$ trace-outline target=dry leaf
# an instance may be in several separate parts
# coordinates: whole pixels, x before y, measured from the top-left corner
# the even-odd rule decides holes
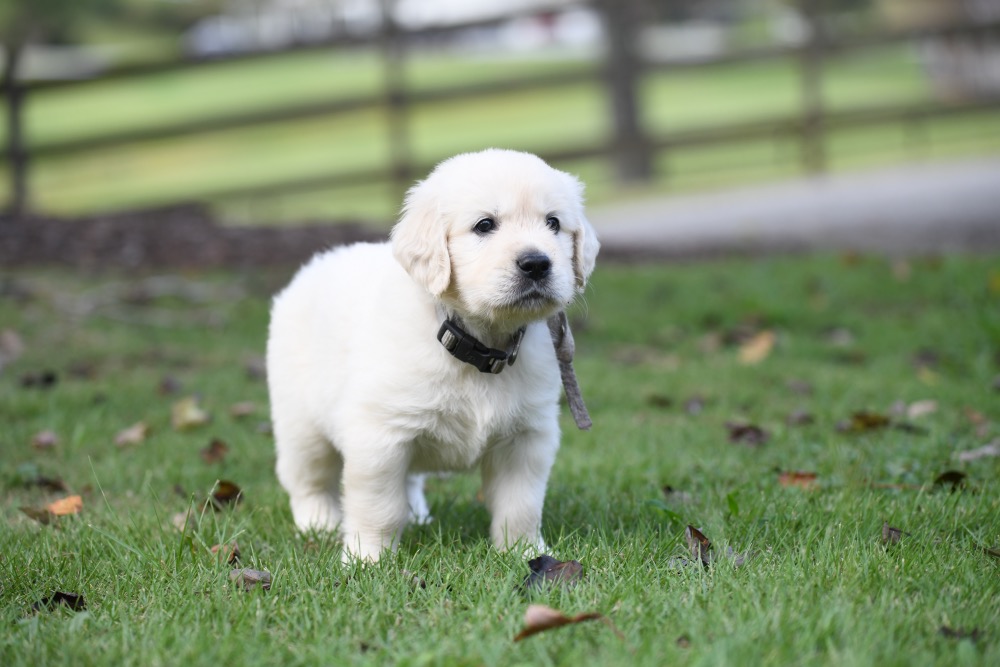
[[[130,445],[135,445],[143,443],[148,436],[150,431],[149,425],[145,421],[141,421],[121,431],[116,435],[114,441],[117,446],[122,447]]]
[[[967,476],[965,472],[950,470],[940,474],[934,479],[933,484],[935,486],[943,486],[950,483],[951,489],[949,489],[953,492],[961,488],[964,484]]]
[[[687,525],[684,533],[692,559],[696,562],[700,560],[705,566],[711,565],[712,557],[710,552],[711,548],[711,543],[707,537],[700,531],[691,525]]]
[[[960,462],[969,462],[988,457],[1000,457],[1000,440],[994,440],[994,441],[979,448],[958,453],[957,457]]]
[[[984,547],[983,551],[985,554],[994,558],[1000,559],[1000,547],[994,547],[988,548]]]
[[[172,525],[179,531],[183,533],[191,532],[197,528],[197,518],[191,510],[177,513],[172,516],[171,521]]]
[[[599,620],[610,628],[621,639],[625,638],[610,621],[600,613],[592,612],[583,613],[570,617],[555,609],[542,605],[530,605],[527,609],[524,616],[524,627],[519,634],[514,637],[515,642],[520,641],[535,634],[548,630],[592,620]]]
[[[43,371],[26,373],[21,376],[20,383],[23,388],[52,389],[58,382],[58,374],[54,371],[48,369]]]
[[[220,462],[224,459],[229,449],[227,443],[220,439],[214,438],[207,446],[200,451],[200,455],[204,462],[210,464]]]
[[[522,584],[524,589],[539,588],[548,582],[574,584],[583,578],[583,567],[578,561],[574,560],[564,562],[544,554],[527,562],[531,571]]]
[[[674,402],[672,398],[661,394],[652,394],[647,397],[646,403],[654,407],[666,409],[672,407]]]
[[[81,611],[86,609],[86,603],[84,597],[80,594],[57,591],[50,596],[32,605],[33,611],[39,611],[43,609],[52,610],[61,605],[65,606],[74,611]]]
[[[866,432],[884,428],[889,426],[891,421],[888,417],[879,413],[867,411],[859,411],[852,414],[849,420],[838,423],[836,429],[841,432],[856,433]]]
[[[888,522],[884,522],[882,529],[882,542],[887,545],[899,543],[903,536],[908,534],[897,528],[889,526]]]
[[[266,571],[257,570],[246,568],[244,569],[235,569],[230,572],[230,580],[240,586],[244,590],[248,591],[253,589],[258,586],[264,590],[269,590],[271,586],[271,574]]]
[[[224,544],[219,544],[213,545],[210,549],[220,563],[229,564],[233,564],[239,561],[241,555],[238,543],[235,541]]]
[[[725,425],[729,431],[729,441],[733,443],[742,444],[752,447],[758,446],[767,442],[769,438],[768,433],[763,429],[753,424],[738,422],[727,422]]]
[[[239,486],[232,482],[227,480],[218,481],[212,494],[206,502],[206,506],[219,511],[226,507],[231,506],[235,507],[242,499],[242,491]]]
[[[28,506],[19,507],[20,511],[32,519],[44,525],[48,525],[55,518],[50,511],[45,508],[40,508]]]
[[[199,406],[197,397],[192,396],[180,400],[173,405],[172,410],[172,424],[175,429],[179,431],[191,429],[205,424],[210,421],[210,415]]]
[[[815,419],[811,412],[799,409],[801,410],[795,410],[786,417],[786,423],[791,426],[795,426],[808,425],[814,423]]]
[[[173,395],[180,392],[182,388],[182,383],[176,377],[167,375],[162,378],[158,386],[158,390],[161,395]]]
[[[968,631],[960,628],[954,629],[943,624],[939,629],[939,633],[944,637],[951,639],[969,639],[974,642],[978,641],[981,637],[981,632],[978,628]]]
[[[247,401],[243,401],[230,406],[229,411],[230,416],[236,419],[241,419],[253,415],[256,411],[256,406],[253,402]]]
[[[819,485],[817,479],[817,474],[813,472],[793,471],[780,472],[778,482],[783,487],[795,487],[810,491],[819,489]]]
[[[80,513],[83,508],[83,504],[82,497],[78,495],[71,495],[55,501],[45,507],[53,516],[62,516],[76,514]]]
[[[769,330],[764,330],[755,335],[739,347],[739,359],[740,363],[748,365],[759,363],[769,356],[774,346],[776,339],[774,332]]]
[[[35,448],[45,450],[54,448],[59,442],[59,437],[53,430],[45,430],[33,435],[31,444]]]

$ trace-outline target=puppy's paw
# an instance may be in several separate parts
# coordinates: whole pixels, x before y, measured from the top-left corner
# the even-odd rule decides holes
[[[319,493],[315,494],[292,497],[290,501],[293,516],[297,527],[303,532],[313,531],[334,532],[338,530],[341,520],[341,513],[337,500],[330,494]]]

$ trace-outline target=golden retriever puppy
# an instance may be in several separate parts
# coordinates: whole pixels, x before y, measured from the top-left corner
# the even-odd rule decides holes
[[[585,288],[600,244],[584,215],[581,183],[530,154],[494,149],[449,158],[408,191],[403,211],[386,244],[356,244],[316,255],[273,300],[267,350],[267,373],[277,454],[277,476],[289,495],[294,520],[300,529],[341,530],[345,559],[377,560],[384,550],[394,548],[406,522],[429,520],[422,484],[425,472],[481,469],[483,496],[491,515],[491,538],[498,548],[542,549],[541,522],[546,485],[559,445],[558,402],[561,378],[546,319],[562,310]]]

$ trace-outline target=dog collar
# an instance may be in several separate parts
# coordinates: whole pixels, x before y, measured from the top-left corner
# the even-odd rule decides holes
[[[506,350],[502,350],[488,347],[469,334],[453,318],[445,318],[438,332],[437,338],[449,353],[456,358],[477,368],[480,372],[498,374],[506,367],[515,363],[521,342],[526,329],[522,327],[515,332]]]

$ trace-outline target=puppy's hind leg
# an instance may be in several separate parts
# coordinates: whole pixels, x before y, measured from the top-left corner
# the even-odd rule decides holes
[[[424,493],[424,485],[427,474],[411,474],[407,476],[406,483],[407,496],[410,510],[409,517],[409,522],[416,525],[426,525],[433,521]]]
[[[326,438],[314,430],[305,428],[279,428],[275,427],[277,457],[276,473],[281,483],[290,497],[291,508],[296,525],[301,531],[318,530],[333,532],[337,530],[342,520],[341,493],[341,478],[343,470],[343,459]]]

